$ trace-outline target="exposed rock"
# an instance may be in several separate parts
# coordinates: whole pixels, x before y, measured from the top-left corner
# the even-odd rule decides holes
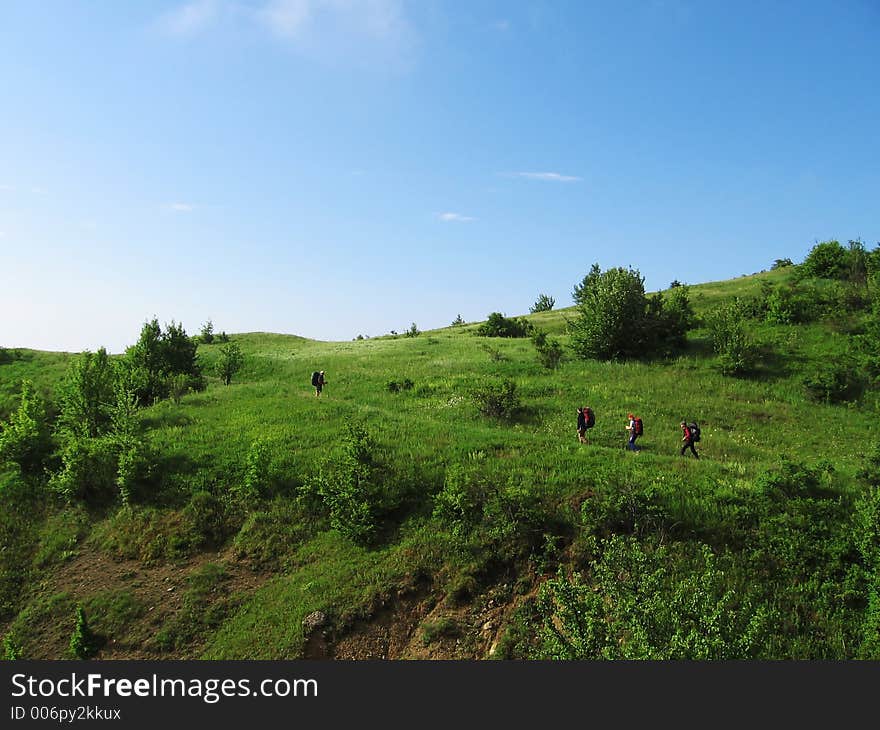
[[[322,627],[326,624],[327,620],[326,614],[320,611],[315,611],[305,617],[302,622],[303,627],[307,633]]]

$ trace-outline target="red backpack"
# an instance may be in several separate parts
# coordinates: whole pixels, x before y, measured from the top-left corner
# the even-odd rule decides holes
[[[641,417],[634,418],[634,424],[635,434],[639,436],[643,435],[643,423]]]

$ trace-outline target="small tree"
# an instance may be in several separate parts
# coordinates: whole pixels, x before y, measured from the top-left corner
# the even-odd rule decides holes
[[[104,348],[100,348],[95,354],[87,351],[71,363],[60,390],[60,413],[58,421],[58,428],[82,436],[92,438],[102,435],[108,431],[111,420],[111,414],[116,398],[115,392],[117,377],[117,371]]]
[[[207,344],[212,344],[214,340],[214,329],[212,321],[209,319],[202,327],[200,337],[202,343]]]
[[[452,325],[455,326],[460,326],[465,324],[465,322],[459,313],[456,318],[452,321]]]
[[[8,423],[0,424],[0,463],[6,461],[15,463],[20,467],[22,474],[28,477],[39,477],[44,474],[45,466],[51,454],[53,446],[46,405],[30,381],[26,380],[22,384],[20,405],[17,411],[13,413]]]
[[[244,356],[237,344],[233,342],[225,345],[220,348],[220,356],[217,363],[217,373],[223,380],[225,385],[229,385],[233,376],[241,370],[244,362]]]
[[[720,370],[725,374],[740,375],[753,370],[757,356],[757,348],[746,331],[744,307],[738,299],[718,307],[711,312],[707,318],[707,322],[714,350],[719,357]]]
[[[815,245],[811,250],[801,265],[801,273],[808,277],[839,279],[844,277],[848,272],[848,252],[837,240],[829,240]]]
[[[553,338],[549,338],[546,332],[540,331],[531,337],[537,352],[539,362],[547,369],[556,369],[559,365],[563,357],[563,348],[559,341]]]
[[[771,268],[772,270],[776,270],[782,268],[793,266],[793,261],[789,258],[776,258]]]
[[[551,311],[555,304],[555,299],[551,296],[541,293],[533,305],[529,309],[530,313],[536,313],[540,312]]]
[[[415,322],[413,322],[408,330],[403,334],[407,337],[415,337],[420,336],[421,332],[418,328]]]
[[[480,325],[476,332],[477,336],[492,337],[504,337],[508,338],[527,337],[534,328],[532,324],[523,318],[508,318],[498,312],[493,312],[488,315],[487,321]]]
[[[517,391],[516,385],[512,380],[507,379],[499,382],[488,382],[475,388],[471,392],[471,398],[482,415],[494,418],[508,418],[514,416],[521,407],[521,403]]]

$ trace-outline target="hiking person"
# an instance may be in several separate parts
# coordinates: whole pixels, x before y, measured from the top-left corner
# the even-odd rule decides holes
[[[589,407],[577,407],[577,430],[579,441],[582,443],[588,443],[586,436],[586,432],[595,425],[595,417],[591,408]]]
[[[680,455],[683,456],[689,447],[695,458],[700,458],[696,450],[694,444],[700,440],[700,430],[696,423],[687,424],[684,420],[680,424],[683,434]]]
[[[313,371],[312,378],[311,382],[313,387],[315,387],[315,394],[317,398],[321,393],[325,384],[324,371],[322,370],[320,371]]]
[[[627,415],[628,423],[625,430],[629,431],[629,438],[627,448],[634,451],[638,451],[641,449],[636,446],[636,439],[643,434],[643,427],[642,420],[639,416],[638,418],[631,413]]]

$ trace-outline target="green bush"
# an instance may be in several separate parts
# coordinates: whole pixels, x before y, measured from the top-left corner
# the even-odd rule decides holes
[[[77,606],[76,613],[75,626],[69,644],[70,652],[74,659],[85,660],[92,658],[100,649],[102,643],[102,639],[90,629],[82,606]]]
[[[467,536],[483,519],[483,507],[493,489],[486,475],[475,465],[452,464],[447,467],[442,490],[435,496],[433,514],[439,520],[454,534],[460,537]]]
[[[815,245],[800,266],[800,274],[807,277],[836,279],[842,278],[848,272],[848,258],[847,251],[837,240],[829,240]]]
[[[848,359],[826,362],[817,367],[803,378],[803,383],[809,397],[815,401],[829,404],[858,401],[865,389],[865,381],[855,361]]]
[[[216,547],[223,544],[228,534],[228,527],[224,505],[215,495],[205,491],[200,491],[193,494],[183,511],[183,518],[192,542],[196,546]]]
[[[521,402],[517,392],[517,386],[512,380],[506,379],[502,381],[489,381],[474,387],[470,393],[470,397],[480,413],[485,416],[498,419],[511,418],[517,415],[521,408]]]
[[[711,311],[706,319],[714,351],[718,355],[720,368],[723,373],[729,375],[741,375],[751,372],[757,367],[758,361],[757,347],[749,335],[744,322],[745,315],[744,306],[738,299],[720,306]]]
[[[543,293],[541,293],[533,305],[529,309],[530,313],[534,313],[551,311],[555,305],[555,300],[554,298]]]
[[[116,401],[117,368],[103,347],[95,353],[86,351],[72,362],[60,389],[60,412],[58,420],[58,428],[79,437],[91,438],[104,435],[110,430],[112,410]]]
[[[492,312],[487,316],[487,321],[481,324],[476,330],[475,334],[479,336],[490,337],[519,338],[528,336],[533,329],[533,325],[523,318],[508,318],[498,312]]]
[[[22,384],[20,406],[12,415],[8,423],[0,424],[0,464],[7,462],[17,464],[24,476],[30,478],[39,478],[43,476],[52,453],[53,444],[46,403],[36,391],[31,381],[25,380]]]
[[[219,377],[223,380],[224,384],[228,386],[231,382],[233,376],[240,371],[244,363],[244,356],[239,346],[235,343],[229,343],[220,347],[220,354],[216,364],[216,371]]]
[[[552,370],[557,368],[562,361],[564,354],[563,348],[560,342],[554,338],[549,338],[545,332],[539,331],[534,334],[532,338],[533,343],[537,352],[538,360],[543,367]]]

